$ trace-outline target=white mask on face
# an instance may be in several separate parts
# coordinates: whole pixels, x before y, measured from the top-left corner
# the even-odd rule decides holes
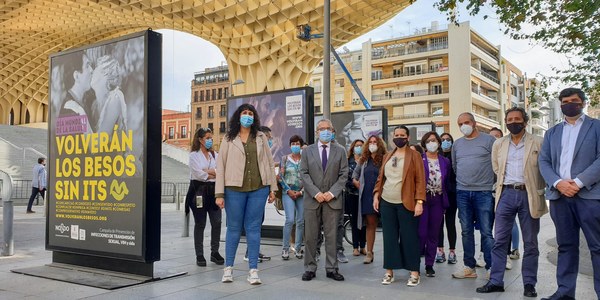
[[[461,133],[463,133],[463,135],[468,136],[473,132],[473,127],[469,125],[465,124],[463,124],[460,128]]]
[[[375,144],[370,144],[369,146],[369,150],[372,154],[373,153],[377,152],[378,148],[379,147]]]
[[[431,141],[427,143],[426,146],[428,152],[433,153],[437,152],[439,146],[437,142],[433,141]]]

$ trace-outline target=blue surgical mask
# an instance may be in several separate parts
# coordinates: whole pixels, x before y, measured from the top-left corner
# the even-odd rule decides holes
[[[357,155],[361,155],[362,153],[362,146],[355,146],[354,149],[354,154]]]
[[[268,139],[268,144],[269,148],[272,148],[273,144],[273,140],[272,139]]]
[[[291,152],[294,154],[299,154],[301,151],[301,147],[298,145],[292,145],[291,148]]]
[[[213,145],[213,140],[211,139],[207,139],[205,142],[204,147],[205,145],[206,149],[211,149]]]
[[[448,150],[452,147],[452,143],[451,141],[443,140],[441,146],[442,150]]]
[[[319,138],[322,143],[329,143],[332,139],[332,131],[328,130],[321,130],[319,133]]]
[[[253,123],[254,119],[253,116],[247,115],[242,115],[240,118],[240,122],[241,126],[242,126],[246,128],[250,127]]]

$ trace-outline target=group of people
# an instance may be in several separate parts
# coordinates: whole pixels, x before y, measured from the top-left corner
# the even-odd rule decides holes
[[[497,138],[479,130],[474,116],[469,111],[459,115],[457,122],[463,137],[456,140],[448,133],[427,132],[421,139],[422,154],[410,148],[410,130],[401,124],[393,130],[393,149],[389,152],[382,138],[374,134],[366,140],[354,140],[347,151],[332,139],[335,130],[330,120],[322,119],[316,125],[316,143],[307,146],[300,136],[294,136],[289,140],[290,154],[280,158],[277,170],[269,148],[269,138],[260,130],[260,119],[252,105],[243,104],[234,113],[218,154],[211,151],[212,134],[201,129],[196,134],[190,159],[191,177],[190,191],[186,200],[196,219],[195,237],[198,265],[206,265],[202,252],[202,235],[208,211],[212,226],[211,261],[225,266],[222,282],[232,282],[235,255],[243,229],[247,237],[249,266],[248,282],[260,285],[257,264],[259,257],[260,231],[266,201],[273,202],[279,181],[286,218],[283,232],[282,259],[288,260],[292,252],[305,263],[302,280],[309,281],[316,277],[321,241],[325,246],[325,276],[339,282],[344,280],[337,263],[347,261],[338,244],[344,208],[351,215],[353,256],[364,255],[364,264],[374,262],[375,232],[380,220],[383,231],[383,285],[395,282],[394,270],[403,269],[410,271],[407,286],[420,285],[421,256],[423,256],[426,277],[435,277],[434,262],[457,263],[455,218],[457,211],[461,229],[464,267],[451,275],[456,279],[477,278],[474,230],[480,230],[481,246],[488,282],[475,290],[479,293],[503,292],[503,279],[508,257],[519,257],[518,246],[511,247],[511,239],[519,239],[515,226],[518,217],[524,245],[522,271],[525,297],[537,297],[536,289],[539,252],[537,238],[540,228],[540,219],[548,210],[546,199],[550,200],[551,217],[555,224],[559,254],[557,270],[558,290],[549,299],[574,299],[579,256],[579,229],[583,230],[591,251],[595,289],[600,298],[600,223],[600,121],[587,117],[582,110],[588,100],[580,89],[570,88],[562,91],[559,96],[565,120],[548,130],[543,140],[527,132],[528,114],[518,106],[506,110],[504,121],[510,134]],[[227,230],[224,260],[217,252],[222,208],[227,211]],[[444,223],[448,238],[448,258],[444,248]],[[293,225],[295,228],[295,248],[290,245]]]

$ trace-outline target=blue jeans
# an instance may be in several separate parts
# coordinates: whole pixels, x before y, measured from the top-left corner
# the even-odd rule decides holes
[[[300,251],[302,244],[303,240],[304,228],[304,198],[301,196],[294,201],[287,193],[283,193],[282,198],[285,214],[285,224],[283,228],[283,250],[289,250],[290,244],[290,238],[292,227],[296,223],[295,240],[296,246],[295,244],[296,251]]]
[[[264,213],[265,205],[269,192],[269,187],[266,186],[254,191],[248,192],[240,192],[234,191],[228,188],[225,189],[225,209],[227,218],[226,220],[227,226],[225,248],[225,266],[233,266],[242,230],[245,229],[248,247],[249,269],[257,269],[260,244],[261,226]]]
[[[476,261],[474,257],[475,253],[474,226],[474,217],[475,215],[480,226],[481,243],[485,262],[485,268],[490,270],[491,264],[491,250],[494,244],[494,239],[492,234],[492,230],[494,215],[494,200],[491,191],[473,191],[457,190],[457,203],[459,219],[461,226],[461,231],[464,255],[464,265],[473,269],[476,265]]]
[[[512,249],[509,250],[511,250],[518,249],[519,247],[520,236],[519,233],[519,228],[517,224],[517,222],[515,222],[513,226],[511,235],[512,243]]]

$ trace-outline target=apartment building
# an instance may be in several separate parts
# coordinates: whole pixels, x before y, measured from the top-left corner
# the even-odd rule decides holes
[[[191,101],[192,123],[192,137],[198,128],[210,128],[213,133],[213,138],[214,148],[218,149],[220,143],[226,132],[227,113],[226,104],[226,100],[229,95],[231,86],[229,80],[229,74],[227,65],[210,68],[206,68],[204,71],[195,73],[194,78],[191,82]]]
[[[190,112],[183,112],[165,109],[163,109],[162,112],[161,130],[162,134],[162,140],[167,143],[180,148],[188,150],[190,149],[190,131],[189,133],[191,116]]]
[[[383,107],[387,109],[390,126],[398,125],[427,124],[433,122],[438,132],[450,132],[456,137],[462,136],[456,123],[459,114],[463,112],[473,112],[481,131],[488,131],[493,127],[505,128],[503,112],[509,107],[516,106],[525,107],[526,99],[525,76],[518,68],[502,57],[500,47],[494,45],[472,29],[468,22],[443,27],[432,21],[431,27],[417,29],[412,35],[380,41],[369,41],[362,44],[362,50],[341,52],[340,56],[370,103],[374,107]],[[331,81],[331,112],[365,109],[336,62],[333,62]],[[320,112],[322,106],[320,94],[322,82],[322,67],[318,67],[313,73],[311,84],[315,89],[315,112]]]

